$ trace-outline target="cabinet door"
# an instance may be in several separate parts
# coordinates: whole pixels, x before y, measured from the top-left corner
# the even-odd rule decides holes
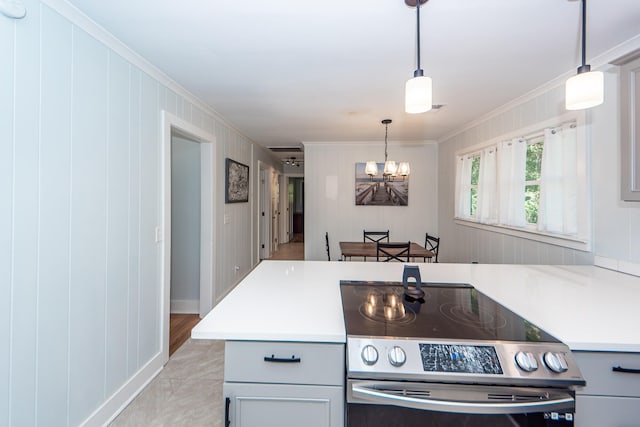
[[[621,188],[622,199],[626,201],[640,201],[640,59],[636,55],[635,59],[624,63],[620,70],[620,105],[621,149]]]
[[[575,427],[637,427],[640,423],[640,398],[578,395],[576,399],[576,404]]]
[[[318,386],[240,383],[232,383],[224,382],[224,397],[230,401],[225,415],[230,427],[342,427],[344,423],[344,401],[342,388],[333,386]]]

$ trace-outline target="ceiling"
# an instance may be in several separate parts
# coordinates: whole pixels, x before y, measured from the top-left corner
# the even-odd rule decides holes
[[[289,0],[182,0],[178,2],[163,0],[69,0],[74,5],[209,106],[250,139],[263,146],[300,146],[303,141],[364,141],[385,139],[381,119],[390,118],[389,141],[415,141],[436,140],[515,98],[575,70],[580,61],[580,1],[567,0],[429,0],[421,9],[421,61],[425,74],[433,78],[433,103],[445,105],[442,109],[412,116],[404,112],[404,85],[415,69],[416,12],[401,0],[327,0],[304,2]],[[640,34],[640,0],[592,0],[588,2],[587,61]]]

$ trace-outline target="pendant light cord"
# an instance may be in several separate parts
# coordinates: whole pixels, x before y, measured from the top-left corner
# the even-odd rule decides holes
[[[385,164],[387,161],[387,145],[388,127],[388,123],[385,123]]]
[[[420,0],[416,0],[416,5],[417,33],[416,37],[417,41],[416,45],[417,47],[417,67],[414,73],[414,77],[419,77],[423,76],[423,70],[421,69],[420,52],[420,8],[421,2]]]
[[[591,66],[586,64],[586,0],[581,0],[582,10],[582,27],[581,31],[582,35],[582,41],[581,58],[582,62],[580,68],[579,66],[577,70],[577,74],[585,73],[591,71]]]
[[[420,59],[420,1],[418,0],[416,2],[417,30],[417,68],[419,71],[421,62]]]
[[[586,0],[582,0],[582,66],[584,67],[586,64]]]

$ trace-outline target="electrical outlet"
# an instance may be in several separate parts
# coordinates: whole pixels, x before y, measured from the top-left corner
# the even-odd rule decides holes
[[[230,218],[229,214],[224,213],[226,214],[224,214],[224,218],[223,220],[224,224],[228,224],[230,222]]]

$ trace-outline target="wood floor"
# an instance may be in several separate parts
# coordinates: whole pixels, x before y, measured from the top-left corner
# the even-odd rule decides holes
[[[199,314],[182,314],[170,313],[170,343],[169,354],[170,356],[188,340],[191,333],[191,329],[200,321]]]

